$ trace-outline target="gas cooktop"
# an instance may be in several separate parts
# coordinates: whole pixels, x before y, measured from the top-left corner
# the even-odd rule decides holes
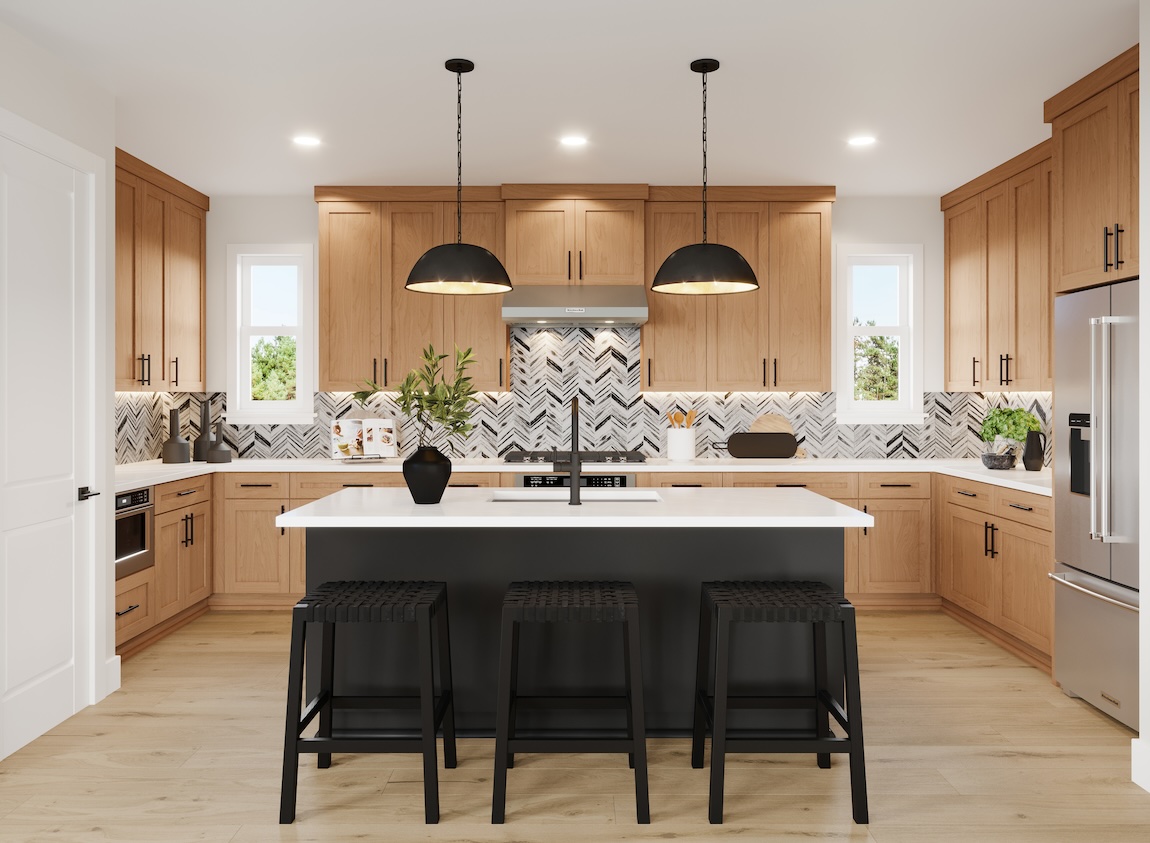
[[[571,463],[571,451],[546,450],[542,451],[531,451],[511,450],[504,455],[504,461],[508,463]],[[639,451],[635,450],[624,451],[620,450],[596,451],[586,451],[580,450],[579,455],[582,462],[593,463],[642,463],[646,461],[645,455]]]

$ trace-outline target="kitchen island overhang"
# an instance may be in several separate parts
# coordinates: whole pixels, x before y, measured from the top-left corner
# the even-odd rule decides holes
[[[502,597],[511,580],[629,580],[639,594],[648,725],[653,733],[686,734],[691,726],[700,587],[703,580],[740,579],[821,580],[840,592],[843,588],[844,529],[873,526],[873,517],[801,488],[658,488],[658,500],[590,500],[571,507],[565,500],[495,501],[499,488],[449,488],[439,505],[416,505],[405,488],[349,488],[277,517],[276,526],[306,529],[308,589],[328,580],[375,579],[435,579],[448,583],[453,673],[458,727],[466,734],[493,734]],[[528,629],[521,643],[523,693],[594,693],[619,687],[623,674],[620,629],[616,624],[550,624],[537,635]],[[731,672],[733,688],[749,682],[759,691],[789,692],[811,680],[809,629],[796,625],[760,624],[740,635]],[[417,674],[413,643],[398,625],[369,625],[340,632],[355,639],[341,646],[336,678],[354,694],[410,689]],[[391,728],[401,725],[374,713],[355,713],[345,726]],[[763,688],[763,657],[769,658],[776,685]],[[602,729],[612,724],[580,713],[579,725]],[[554,723],[541,712],[538,720],[524,719],[523,728]]]

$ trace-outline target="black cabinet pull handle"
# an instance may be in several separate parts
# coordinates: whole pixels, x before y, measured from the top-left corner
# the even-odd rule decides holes
[[[91,491],[90,487],[83,486],[78,488],[78,501],[84,501],[92,497],[98,496],[102,493]]]
[[[775,488],[806,488],[808,484],[802,483],[778,483]]]
[[[188,519],[190,534],[189,544],[194,546],[195,542],[195,516],[189,512]]]
[[[766,358],[762,358],[762,381],[764,388],[767,384],[767,363]]]
[[[378,358],[373,357],[373,372],[372,379],[373,383],[378,383]]]
[[[1109,242],[1112,235],[1109,227],[1104,227],[1104,272],[1108,272],[1115,265],[1110,261],[1109,250]]]
[[[703,487],[703,483],[673,483],[669,485],[673,488],[699,488]]]
[[[369,488],[373,487],[373,484],[369,483],[344,483],[341,485],[345,488],[357,488],[364,487]]]
[[[1124,233],[1124,229],[1116,222],[1114,229],[1114,244],[1115,242],[1114,254],[1115,258],[1114,263],[1115,268],[1122,266],[1124,262],[1120,257],[1120,242],[1119,235]]]
[[[478,488],[480,484],[476,483],[449,483],[449,486],[456,488]]]
[[[990,549],[990,526],[989,522],[984,522],[984,556],[989,555]]]
[[[503,374],[504,362],[503,358],[500,358],[499,363],[498,384],[501,388],[503,385]]]
[[[863,509],[864,514],[869,514],[867,505],[864,504]],[[868,535],[868,528],[864,526],[863,529],[863,535],[866,536]]]
[[[583,252],[581,249],[579,252],[579,279],[582,280],[584,276],[583,263]]]
[[[879,486],[881,488],[910,488],[914,485],[910,483],[880,483]]]
[[[384,386],[388,386],[388,358],[384,358],[384,381],[383,379]]]
[[[177,496],[185,496],[195,494],[199,489],[187,489],[177,492]]]
[[[999,359],[1000,368],[999,373],[999,379],[1000,385],[1004,385],[1005,381],[1004,369],[1005,355],[1000,354]]]
[[[977,358],[972,356],[972,386],[978,386],[977,371],[976,372],[978,362]]]
[[[138,359],[140,363],[140,374],[139,381],[140,385],[146,385],[147,383],[145,371],[145,355],[141,354]]]
[[[572,271],[572,254],[570,250],[568,250],[567,255],[567,279],[571,281]]]
[[[996,558],[998,554],[996,547],[996,533],[998,529],[994,524],[990,524],[990,554],[991,558]]]
[[[773,385],[776,386],[778,385],[778,373],[777,358],[773,358]]]
[[[270,488],[274,485],[270,483],[242,483],[238,485],[242,488]]]
[[[1006,381],[1005,380],[1006,385],[1010,385],[1012,383],[1012,379],[1010,375],[1010,370],[1011,356],[1007,354],[1005,359]]]
[[[286,509],[285,505],[281,505],[281,515],[285,513]],[[281,527],[281,536],[285,535],[285,528]]]
[[[184,537],[181,542],[182,546],[187,547],[190,543],[190,535],[188,523],[189,516],[185,514],[182,519],[184,530]]]
[[[173,386],[179,386],[179,358],[178,356],[174,358],[174,367],[175,373],[173,382]]]
[[[1007,504],[1012,508],[1018,509],[1024,511],[1031,512],[1033,511],[1033,507],[1023,505],[1014,503]]]
[[[650,387],[652,384],[652,365],[651,358],[648,358],[648,367],[647,365],[648,373],[648,386]]]
[[[124,610],[115,612],[115,617],[121,617],[127,614],[140,608],[140,604],[133,604]]]
[[[977,493],[972,492],[958,489],[956,489],[955,492],[960,495],[968,497],[978,497]]]

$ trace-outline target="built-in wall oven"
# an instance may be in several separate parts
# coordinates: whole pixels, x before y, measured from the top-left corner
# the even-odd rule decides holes
[[[115,573],[118,580],[154,565],[154,514],[151,486],[117,494],[115,498]]]

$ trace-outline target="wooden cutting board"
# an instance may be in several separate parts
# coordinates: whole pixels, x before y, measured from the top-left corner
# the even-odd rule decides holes
[[[776,414],[764,414],[755,419],[749,428],[749,432],[756,433],[785,433],[794,434],[793,428],[789,421],[780,415]]]

